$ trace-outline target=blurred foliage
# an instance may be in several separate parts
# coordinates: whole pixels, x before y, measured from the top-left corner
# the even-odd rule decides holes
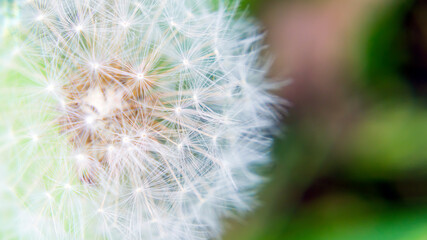
[[[411,10],[414,0],[409,0],[405,1],[397,1],[387,8],[382,12],[378,13],[377,20],[370,27],[368,36],[364,52],[364,58],[362,58],[363,72],[362,78],[371,92],[385,96],[393,97],[397,94],[408,94],[408,86],[405,82],[403,69],[405,64],[410,60],[409,51],[406,37],[405,18]]]
[[[310,205],[303,209],[299,216],[293,219],[288,231],[283,231],[280,222],[277,222],[279,230],[272,231],[259,239],[299,239],[340,240],[344,239],[349,240],[369,240],[388,239],[386,240],[422,239],[426,239],[427,233],[427,208],[421,211],[417,208],[413,209],[404,208],[400,209],[393,207],[386,208],[381,204],[375,204],[371,202],[366,202],[356,199],[352,199],[351,196],[332,195],[328,198],[322,199],[312,205]],[[279,234],[284,233],[285,235]]]
[[[427,116],[426,95],[421,91],[427,84],[426,63],[420,63],[420,55],[427,55],[421,51],[427,44],[418,34],[426,29],[427,21],[415,26],[412,18],[416,15],[427,16],[427,11],[420,11],[421,5],[427,8],[422,0],[407,0],[405,1],[390,1],[376,15],[374,20],[363,31],[363,41],[359,41],[353,48],[361,55],[357,67],[355,90],[361,103],[361,110],[357,113],[346,132],[335,139],[328,134],[329,129],[315,119],[297,119],[284,130],[284,136],[276,139],[273,151],[274,161],[267,174],[271,178],[260,194],[260,207],[241,222],[232,222],[224,239],[235,240],[301,240],[343,240],[359,239],[376,240],[427,240]],[[254,15],[258,15],[270,1],[254,0],[242,0],[242,9],[249,9]]]
[[[427,176],[427,153],[426,149],[427,137],[427,109],[410,103],[403,103],[390,103],[372,107],[354,130],[354,134],[351,138],[351,142],[348,147],[346,154],[352,157],[350,169],[354,174],[364,178],[371,176],[374,177],[392,179],[409,175],[414,176],[414,174],[423,176]],[[363,171],[363,175],[359,174]]]

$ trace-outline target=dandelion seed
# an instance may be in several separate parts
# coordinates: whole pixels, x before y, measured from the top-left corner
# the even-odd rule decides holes
[[[113,145],[109,145],[107,148],[107,150],[110,154],[111,153],[115,151],[115,147]]]
[[[78,154],[77,156],[76,154],[76,160],[80,163],[82,163],[86,161],[86,157],[82,154]]]
[[[36,134],[32,134],[31,136],[32,142],[36,143],[37,142],[39,141],[39,136]]]
[[[86,124],[90,126],[93,125],[94,121],[95,123],[95,118],[92,116],[87,116],[85,119]]]
[[[122,20],[121,25],[123,28],[128,28],[130,25],[131,24],[127,21],[123,21]]]
[[[81,25],[76,25],[74,28],[75,32],[79,33],[83,30],[83,26]]]
[[[46,193],[45,194],[46,197],[49,201],[53,199],[52,195],[48,192]]]
[[[141,132],[140,136],[142,136],[140,137],[144,139],[147,138],[147,134],[144,130],[143,132]]]
[[[100,68],[100,64],[96,62],[92,62],[94,63],[90,63],[91,66],[93,70],[96,70],[94,71],[98,70],[99,66]]]
[[[190,65],[189,60],[185,58],[183,60],[183,65],[187,67]]]
[[[52,92],[56,89],[55,88],[54,84],[50,83],[52,84],[48,84],[48,87],[47,85],[46,89],[48,92]]]
[[[36,17],[36,21],[38,21],[39,22],[44,20],[45,18],[46,17],[42,14],[41,14]]]
[[[182,143],[178,143],[180,144],[177,144],[177,148],[178,150],[182,150],[183,146],[182,147]]]
[[[130,137],[126,136],[122,138],[124,139],[122,140],[124,144],[129,144],[131,141]]]
[[[182,108],[178,106],[178,108],[177,106],[174,110],[177,116],[178,115],[179,116],[181,114],[182,110]]]
[[[143,73],[140,73],[136,75],[138,80],[143,80],[145,76],[144,75]]]
[[[186,13],[188,18],[194,18],[194,14],[192,14],[192,13],[188,11],[187,13]]]

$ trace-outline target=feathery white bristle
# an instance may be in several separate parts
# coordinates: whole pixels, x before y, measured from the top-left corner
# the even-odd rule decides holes
[[[262,48],[262,38],[253,24],[235,16],[236,6],[228,6],[221,0],[216,8],[206,1],[183,0],[30,0],[20,3],[20,25],[11,30],[13,40],[6,42],[13,47],[3,50],[1,76],[0,113],[0,235],[9,238],[38,239],[206,239],[218,237],[222,230],[220,219],[250,209],[255,188],[262,179],[253,172],[254,166],[268,162],[267,151],[272,141],[267,134],[275,116],[271,106],[277,102],[267,91],[267,86],[263,81],[267,68],[258,62]]]

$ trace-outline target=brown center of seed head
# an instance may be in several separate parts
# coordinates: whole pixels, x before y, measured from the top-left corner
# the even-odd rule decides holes
[[[95,183],[97,174],[93,168],[94,163],[99,164],[105,168],[111,167],[108,159],[112,157],[110,150],[116,146],[120,148],[125,142],[131,146],[136,146],[142,142],[137,140],[130,142],[129,136],[135,136],[142,129],[156,129],[159,125],[154,121],[149,122],[148,112],[153,111],[146,106],[153,106],[159,100],[147,93],[151,87],[146,78],[142,79],[141,74],[134,74],[115,63],[100,70],[87,74],[73,77],[63,90],[67,95],[67,101],[63,107],[63,112],[59,120],[61,132],[65,134],[76,152],[84,154],[86,162],[77,161],[81,180],[87,183]]]

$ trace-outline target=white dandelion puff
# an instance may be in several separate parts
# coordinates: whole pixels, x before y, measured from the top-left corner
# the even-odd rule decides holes
[[[255,166],[268,162],[268,149],[271,143],[270,132],[276,115],[271,107],[278,101],[267,92],[269,86],[264,82],[267,66],[259,61],[263,46],[259,29],[249,21],[235,16],[237,5],[229,6],[222,1],[216,7],[208,1],[183,0],[31,0],[19,2],[20,22],[3,41],[0,87],[0,235],[5,238],[42,239],[209,239],[219,237],[222,231],[221,219],[250,209],[253,204],[254,189],[262,180],[253,170]]]

